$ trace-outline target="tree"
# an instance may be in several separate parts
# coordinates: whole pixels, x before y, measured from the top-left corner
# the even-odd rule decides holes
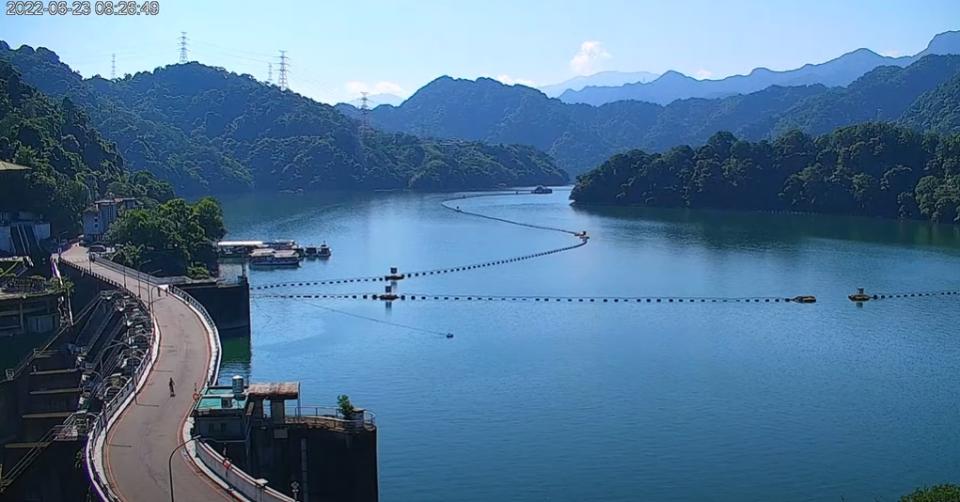
[[[226,233],[221,206],[217,200],[210,197],[205,197],[197,201],[193,206],[193,210],[196,218],[205,235],[210,239],[217,241],[222,239]]]
[[[182,199],[172,199],[157,206],[126,211],[110,228],[106,240],[119,248],[113,260],[132,266],[149,261],[163,275],[188,275],[195,278],[209,277],[211,269],[216,268],[216,254],[211,242],[222,237],[224,233],[222,218],[218,222],[212,216],[219,215],[219,205],[214,199],[204,199],[192,206]],[[211,236],[200,222],[200,213],[209,219],[208,226],[215,234]],[[202,205],[207,209],[197,210]]]
[[[960,222],[960,134],[950,136],[920,135],[908,129],[887,124],[866,124],[839,129],[814,139],[798,131],[790,131],[771,143],[738,141],[727,133],[718,133],[705,145],[696,149],[679,147],[662,154],[649,154],[637,150],[614,156],[596,169],[580,177],[570,197],[578,203],[635,204],[654,206],[724,208],[755,210],[784,210],[926,219],[939,222]]]

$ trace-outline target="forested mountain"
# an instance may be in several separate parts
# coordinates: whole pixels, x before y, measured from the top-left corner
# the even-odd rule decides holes
[[[96,77],[84,81],[49,50],[24,47],[12,52],[5,44],[0,47],[0,58],[6,58],[24,74],[24,79],[51,95],[68,97],[90,112],[92,121],[105,136],[114,141],[131,166],[147,170],[174,184],[178,191],[194,194],[243,190],[402,188],[435,189],[486,188],[501,184],[560,184],[568,179],[547,155],[527,146],[488,145],[456,140],[423,140],[413,136],[366,129],[329,106],[260,82],[247,75],[240,75],[195,63],[169,66],[111,81]]]
[[[174,196],[170,185],[159,181],[147,172],[131,173],[113,144],[105,140],[91,124],[86,115],[68,98],[56,103],[25,83],[20,76],[8,63],[0,61],[0,159],[28,167],[30,171],[0,172],[0,211],[29,211],[44,215],[52,223],[54,235],[69,235],[78,230],[81,212],[94,198],[109,194],[164,201]]]
[[[577,91],[589,86],[617,86],[632,83],[639,83],[651,82],[660,76],[654,73],[643,71],[631,72],[609,71],[603,71],[594,74],[582,76],[578,76],[556,84],[537,86],[543,93],[550,97],[558,97],[566,91],[571,90]]]
[[[782,210],[928,219],[941,222],[960,222],[960,135],[939,136],[919,133],[909,128],[880,123],[872,123],[843,128],[817,138],[795,130],[772,141],[748,142],[726,132],[717,133],[702,147],[679,146],[662,153],[648,153],[638,150],[616,155],[591,172],[579,178],[571,196],[578,204],[608,204],[670,207],[763,210]]]
[[[812,134],[822,134],[842,126],[874,120],[897,121],[919,99],[926,93],[934,90],[960,73],[960,56],[928,56],[905,68],[890,66],[880,67],[866,74],[846,88],[832,88],[821,94],[805,99],[782,116],[773,131],[774,135],[796,128]]]
[[[936,89],[960,72],[960,56],[928,56],[907,67],[881,67],[871,71],[844,88],[828,88],[821,85],[788,87],[773,86],[758,92],[715,99],[684,99],[665,106],[635,101],[620,101],[596,107],[580,104],[566,104],[525,86],[506,86],[492,79],[464,80],[442,77],[423,87],[400,107],[380,106],[370,112],[371,123],[380,128],[426,136],[456,138],[502,143],[518,143],[532,145],[552,155],[560,166],[572,173],[582,173],[615,154],[635,147],[656,152],[680,144],[703,144],[715,131],[726,130],[748,140],[768,139],[795,127],[817,135],[838,127],[873,120],[897,120],[922,96]],[[910,124],[921,124],[924,116],[938,112],[934,107],[919,108]],[[345,114],[357,114],[358,110],[348,105],[338,105]]]
[[[911,127],[921,130],[928,130],[940,133],[960,133],[960,73],[936,88],[926,93],[916,100],[903,115],[902,123]]]
[[[936,34],[925,50],[913,56],[895,57],[882,56],[868,49],[861,48],[821,64],[808,64],[794,70],[776,71],[765,68],[756,68],[747,75],[737,75],[715,80],[698,80],[674,71],[667,72],[654,81],[607,86],[589,86],[578,91],[569,89],[559,96],[563,102],[599,105],[620,100],[635,100],[666,104],[678,99],[693,98],[715,98],[738,94],[746,94],[764,89],[772,85],[787,86],[809,85],[846,86],[872,69],[882,66],[906,66],[928,55],[960,54],[960,30]]]

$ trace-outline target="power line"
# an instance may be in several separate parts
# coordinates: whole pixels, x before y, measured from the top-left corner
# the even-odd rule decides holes
[[[304,304],[335,313],[356,318],[386,325],[424,333],[452,338],[452,336],[449,332],[445,332],[408,325],[362,315],[329,307],[318,304],[314,302],[304,301]]]
[[[192,45],[198,45],[207,46],[225,52],[230,52],[251,57],[255,57],[261,60],[267,60],[273,58],[274,54],[269,54],[241,49],[238,49],[234,47],[227,47],[193,38],[191,40]]]
[[[280,50],[279,82],[278,82],[280,89],[284,91],[288,90],[288,68],[289,70],[288,60],[285,50]]]
[[[184,64],[188,62],[188,56],[187,41],[186,32],[181,32],[181,35],[179,39],[179,63]]]

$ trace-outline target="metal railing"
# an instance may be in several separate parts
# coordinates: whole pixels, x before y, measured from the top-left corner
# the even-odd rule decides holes
[[[247,500],[254,502],[296,502],[294,499],[269,486],[262,480],[254,478],[231,463],[228,459],[216,452],[214,448],[199,440],[196,447],[196,458],[208,469],[234,490],[243,496]]]
[[[350,416],[346,416],[338,406],[328,406],[293,404],[289,404],[284,407],[285,422],[301,423],[322,422],[335,427],[341,427],[345,429],[376,428],[376,418],[373,412],[363,409],[358,409]],[[269,417],[269,407],[265,407],[265,414]]]
[[[21,475],[30,465],[60,433],[61,425],[53,427],[49,430],[39,439],[33,442],[38,444],[26,452],[11,469],[3,471],[3,476],[0,480],[0,494]]]
[[[211,357],[208,365],[207,386],[211,386],[216,385],[218,379],[221,360],[221,349],[219,333],[215,323],[212,317],[202,304],[178,287],[171,285],[167,287],[167,291],[186,303],[197,312],[205,326],[208,334],[211,350]]]
[[[113,492],[100,465],[96,460],[103,455],[101,442],[118,412],[123,409],[123,405],[136,390],[138,383],[155,357],[157,336],[154,332],[150,345],[136,371],[96,418],[92,426],[85,450],[88,473],[100,498],[111,502],[120,500]],[[203,305],[183,290],[173,285],[163,285],[153,276],[102,258],[95,263],[129,276],[129,280],[145,283],[150,287],[158,286],[185,303],[196,312],[204,325],[211,349],[211,356],[208,363],[207,386],[216,385],[218,377],[222,351],[218,331],[212,317]],[[83,273],[89,274],[121,289],[130,290],[117,282],[89,269],[84,269],[70,262],[65,262]],[[152,320],[154,314],[145,308]],[[150,364],[143,364],[150,360]]]
[[[103,454],[101,442],[105,440],[105,433],[115,417],[124,407],[130,396],[135,393],[138,383],[151,365],[146,362],[151,361],[157,349],[157,337],[154,330],[143,358],[131,376],[109,402],[105,404],[101,411],[93,420],[89,427],[88,439],[84,449],[84,453],[87,472],[94,488],[101,500],[112,501],[121,500],[112,490],[100,463]],[[61,263],[70,266],[84,274],[90,275],[119,289],[123,289],[122,285],[111,279],[90,269],[85,269],[71,262],[61,259]],[[142,309],[147,311],[142,302],[138,300]]]

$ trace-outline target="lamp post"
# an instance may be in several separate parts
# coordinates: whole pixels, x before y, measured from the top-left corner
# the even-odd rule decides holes
[[[179,449],[183,447],[187,444],[200,438],[200,436],[192,436],[192,437],[182,442],[176,446],[170,454],[168,460],[168,473],[169,479],[170,501],[175,502],[174,487],[173,479],[172,474],[172,459],[174,455]]]
[[[147,283],[148,289],[147,287],[148,299],[148,310],[152,311],[153,296],[152,292],[154,284],[148,280]],[[151,262],[153,260],[146,260],[141,263],[140,267],[141,269],[146,266],[146,264]]]

